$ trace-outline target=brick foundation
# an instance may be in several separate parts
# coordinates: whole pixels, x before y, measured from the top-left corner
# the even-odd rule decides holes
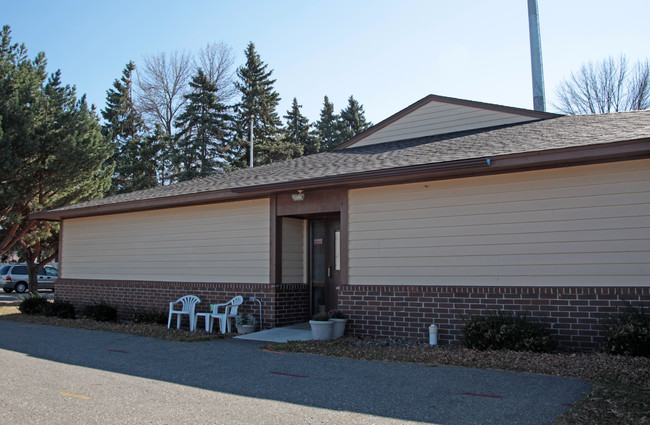
[[[627,305],[640,306],[650,304],[650,288],[519,287],[458,287],[436,286],[369,286],[345,285],[338,288],[339,307],[349,316],[348,330],[358,335],[413,339],[428,341],[428,327],[433,321],[439,328],[438,343],[445,344],[460,343],[464,321],[471,315],[485,315],[501,311],[526,316],[545,325],[561,349],[585,351],[600,348],[608,315],[616,313]]]
[[[247,301],[249,297],[256,297],[262,301],[263,327],[268,328],[302,322],[308,320],[308,308],[309,293],[307,284],[283,284],[277,285],[261,284],[165,282],[128,281],[70,279],[61,278],[57,281],[55,299],[72,302],[79,309],[94,302],[105,301],[118,309],[118,314],[121,319],[131,319],[133,312],[145,310],[169,311],[169,302],[188,294],[197,295],[202,301],[197,306],[197,312],[209,311],[209,304],[226,302],[238,294],[244,296],[245,302],[240,311],[245,313],[252,312],[259,315],[259,303]]]
[[[460,343],[464,323],[468,316],[492,314],[499,311],[522,315],[541,323],[549,330],[561,349],[581,351],[599,349],[608,317],[628,305],[639,306],[650,306],[650,288],[519,287],[388,286],[344,285],[338,288],[339,307],[349,318],[347,331],[352,334],[428,341],[428,327],[433,321],[439,328],[439,344]],[[208,311],[209,304],[225,302],[237,295],[243,295],[246,300],[240,311],[259,314],[258,304],[247,300],[252,296],[262,300],[264,329],[307,321],[309,317],[309,290],[307,284],[281,284],[195,283],[58,279],[54,297],[74,303],[78,308],[103,300],[117,307],[120,318],[129,320],[135,310],[151,310],[168,311],[169,302],[188,294],[195,294],[202,300],[197,311]]]

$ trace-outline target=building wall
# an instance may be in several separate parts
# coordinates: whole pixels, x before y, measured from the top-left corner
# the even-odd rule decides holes
[[[282,283],[303,283],[307,282],[306,271],[306,220],[283,217],[282,222]]]
[[[349,283],[353,285],[434,285],[477,286],[650,287],[650,159],[479,177],[349,190]]]
[[[530,117],[498,111],[467,106],[458,105],[435,101],[431,102],[417,109],[384,128],[349,146],[356,147],[412,138],[443,134],[466,130],[489,127],[520,122],[532,121],[536,119]]]
[[[270,245],[270,204],[268,199],[255,200],[176,208],[84,218],[68,219],[64,221],[62,240],[62,277],[69,279],[181,282],[269,283]]]
[[[623,311],[630,305],[637,307],[648,306],[650,302],[650,287],[636,288],[612,287],[503,287],[372,285],[345,285],[340,287],[338,296],[340,308],[349,316],[347,332],[361,335],[429,341],[428,328],[434,322],[439,328],[438,342],[442,345],[457,344],[461,342],[463,326],[471,316],[494,315],[497,311],[525,317],[530,321],[538,323],[548,330],[559,349],[585,351],[600,349],[610,316]]]
[[[253,296],[262,302],[263,328],[270,328],[308,321],[309,292],[307,284],[283,284],[277,285],[249,283],[184,282],[72,279],[60,278],[57,282],[55,299],[72,302],[80,312],[84,306],[103,301],[117,308],[119,317],[125,320],[131,320],[135,311],[157,311],[165,313],[169,312],[169,303],[189,294],[198,296],[201,301],[196,308],[198,312],[208,312],[210,304],[226,302],[239,294],[244,296],[244,303],[238,312],[253,313],[259,317],[259,304],[248,299]],[[186,328],[190,325],[187,320],[183,319],[182,327]],[[197,329],[204,329],[204,322],[199,321]]]

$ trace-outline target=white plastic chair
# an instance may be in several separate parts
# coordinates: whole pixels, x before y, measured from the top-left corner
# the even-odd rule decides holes
[[[226,303],[212,305],[212,313],[210,317],[209,332],[212,332],[214,320],[215,318],[219,320],[220,330],[222,333],[231,332],[231,320],[229,319],[236,317],[238,311],[238,307],[243,304],[244,301],[243,296],[237,296]],[[224,312],[220,313],[219,311],[219,307],[224,307]]]
[[[182,315],[188,315],[190,324],[190,330],[194,331],[196,326],[195,315],[195,310],[196,304],[200,302],[200,300],[197,296],[191,295],[187,295],[180,298],[174,302],[170,302],[169,316],[168,321],[168,328],[170,328],[172,318],[173,314],[177,314],[177,328],[180,328],[181,318]],[[182,310],[175,310],[174,305],[182,302]]]

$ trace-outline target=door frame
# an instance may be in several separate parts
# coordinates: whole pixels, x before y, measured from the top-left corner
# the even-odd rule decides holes
[[[273,284],[282,284],[282,217],[291,217],[307,219],[317,216],[334,215],[338,214],[340,222],[340,258],[341,264],[340,285],[347,285],[348,279],[348,189],[341,189],[309,190],[302,190],[305,196],[303,201],[297,202],[293,200],[291,195],[296,191],[270,195],[270,247],[269,282]]]
[[[338,308],[338,293],[337,289],[341,284],[341,252],[340,237],[339,240],[338,252],[339,258],[339,270],[336,269],[336,254],[337,256],[336,231],[338,230],[340,236],[340,214],[329,214],[324,216],[315,216],[307,219],[307,254],[308,258],[307,265],[307,283],[309,286],[309,298],[310,302],[309,311],[313,314],[319,313],[314,294],[315,290],[314,281],[314,241],[316,240],[314,234],[314,225],[317,223],[324,223],[323,236],[324,254],[323,268],[322,272],[323,276],[323,293],[325,312]]]

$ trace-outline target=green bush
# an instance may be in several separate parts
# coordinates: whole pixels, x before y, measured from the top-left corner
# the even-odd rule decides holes
[[[142,311],[135,311],[133,314],[133,323],[149,323],[162,324],[166,325],[168,320],[168,315],[166,312],[153,310],[146,310]]]
[[[70,302],[66,301],[55,300],[53,303],[49,303],[45,309],[45,316],[53,316],[66,319],[76,319],[76,313],[74,305]]]
[[[324,313],[318,313],[313,316],[312,320],[315,321],[327,321],[331,318],[330,317],[327,313],[322,312]]]
[[[84,316],[97,321],[104,322],[113,322],[117,321],[117,309],[104,301],[86,306],[84,309]]]
[[[530,322],[524,318],[505,314],[495,314],[486,316],[472,317],[463,329],[463,344],[468,348],[482,350],[508,350],[519,351],[548,352],[552,351],[555,345],[550,335],[541,325]]]
[[[20,302],[18,307],[20,312],[24,314],[35,315],[43,315],[49,303],[47,299],[37,294],[31,294],[27,297],[24,297]]]
[[[605,340],[604,345],[605,349],[608,353],[625,355],[650,357],[650,315],[644,313],[643,308],[636,308],[629,306],[625,311],[610,318],[611,322],[605,334]]]

